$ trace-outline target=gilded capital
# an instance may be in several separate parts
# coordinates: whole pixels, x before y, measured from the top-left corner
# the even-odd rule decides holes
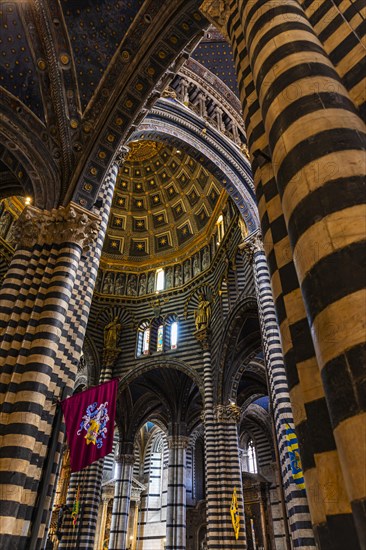
[[[200,10],[209,21],[220,31],[222,35],[228,38],[227,28],[227,24],[230,13],[228,0],[204,0],[201,6],[200,5]]]
[[[76,204],[71,202],[68,206],[56,208],[50,211],[42,210],[30,205],[26,207],[17,221],[15,229],[15,234],[18,246],[32,247],[36,244],[61,244],[69,242],[80,245],[85,253],[98,234],[100,221],[99,216],[88,211]]]
[[[231,403],[224,405],[218,405],[217,404],[215,414],[217,422],[224,423],[238,423],[240,420],[240,416],[241,412],[240,407],[233,403]]]
[[[209,341],[210,331],[206,328],[199,330],[194,331],[194,335],[196,339],[200,344],[204,352],[205,351],[209,351],[210,349],[210,345]]]

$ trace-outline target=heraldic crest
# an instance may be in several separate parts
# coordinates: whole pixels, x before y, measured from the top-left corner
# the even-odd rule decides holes
[[[107,429],[107,424],[109,420],[108,409],[108,400],[98,406],[98,402],[93,403],[87,407],[86,412],[82,419],[77,435],[80,435],[84,429],[86,433],[84,437],[88,446],[92,442],[99,450],[103,445],[104,439],[106,439]]]

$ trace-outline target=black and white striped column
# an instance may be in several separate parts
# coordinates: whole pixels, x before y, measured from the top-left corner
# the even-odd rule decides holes
[[[286,425],[295,431],[293,416],[282,350],[281,339],[277,321],[271,287],[270,276],[262,242],[258,234],[244,242],[242,248],[247,254],[252,262],[263,344],[275,425],[275,432],[281,465],[281,473],[285,496],[288,520],[294,548],[309,549],[316,547],[307,500],[305,489],[299,489],[292,476],[286,436]]]
[[[166,530],[166,550],[185,550],[186,546],[186,450],[189,442],[189,438],[183,435],[169,435],[168,440],[169,453],[168,472],[167,503]]]
[[[230,414],[234,409],[230,405],[226,407],[222,406],[215,407],[213,393],[211,354],[207,337],[201,343],[203,350],[204,382],[205,397],[204,402],[205,452],[207,539],[208,550],[214,550],[225,549],[230,550],[234,547],[241,550],[245,550],[246,542],[243,493],[238,448],[237,428],[235,415]],[[240,521],[239,538],[235,538],[230,511],[232,496],[236,488]]]
[[[62,333],[67,317],[74,288],[77,283],[77,272],[85,247],[94,240],[98,231],[98,218],[72,202],[67,206],[49,211],[41,211],[34,207],[27,207],[18,221],[18,248],[14,255],[0,294],[0,362],[2,367],[0,375],[0,388],[2,452],[0,471],[2,482],[0,509],[0,546],[10,548],[28,548],[30,535],[37,536],[40,545],[43,538],[47,514],[43,514],[39,533],[32,533],[33,525],[31,521],[35,509],[56,408],[56,403],[66,385],[70,392],[76,372],[76,367],[65,355],[62,343]]]
[[[64,521],[60,550],[68,550],[74,547],[77,539],[78,548],[87,550],[93,547],[94,543],[98,512],[100,502],[103,465],[103,460],[99,460],[82,471],[71,475],[67,499],[67,505],[72,509],[78,487],[80,486],[81,513],[76,527],[73,526],[71,515],[67,514]],[[73,293],[75,311],[80,310],[85,323],[81,328],[82,333],[79,337],[82,343],[86,326],[92,296],[92,292],[95,282],[101,253],[106,231],[119,165],[114,163],[104,181],[98,196],[102,202],[101,216],[102,220],[96,246],[91,250],[78,271],[78,280],[80,281],[79,292]],[[112,373],[112,369],[101,369],[100,383],[108,381]],[[85,292],[82,285],[86,282],[89,286],[91,279],[93,285],[91,291]]]
[[[109,545],[109,550],[119,550],[127,547],[127,536],[132,484],[133,466],[134,462],[133,443],[125,444],[120,445],[119,452],[115,460],[116,465],[115,476],[115,489],[112,512]]]
[[[360,395],[364,395],[364,377],[359,373],[365,354],[365,191],[365,172],[366,126],[358,107],[364,103],[364,95],[358,93],[358,101],[348,75],[352,72],[363,77],[362,64],[365,58],[350,52],[350,45],[361,47],[361,39],[354,31],[351,38],[343,42],[350,28],[337,32],[335,22],[342,21],[342,9],[330,24],[329,12],[338,13],[336,8],[323,0],[314,12],[313,2],[290,0],[230,0],[227,31],[235,43],[238,72],[240,76],[239,88],[243,89],[245,76],[240,67],[240,60],[246,47],[258,100],[257,106],[249,106],[256,125],[263,124],[268,145],[267,154],[251,148],[253,157],[264,158],[270,155],[297,276],[306,311],[328,410],[323,416],[319,415],[319,424],[327,432],[330,416],[337,453],[333,452],[334,443],[316,449],[317,464],[340,463],[344,484],[336,480],[338,507],[329,507],[327,512],[336,528],[326,523],[335,539],[343,538],[343,546],[350,543],[355,547],[353,519],[360,542],[366,540],[366,489],[365,446],[353,444],[366,438],[366,406]],[[329,483],[328,467],[316,467],[321,487]],[[350,507],[343,494],[345,488],[354,517],[350,518]],[[361,18],[356,7],[351,18]],[[347,89],[353,90],[351,97]]]

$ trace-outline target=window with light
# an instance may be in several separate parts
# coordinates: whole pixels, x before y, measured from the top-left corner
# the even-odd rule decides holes
[[[161,268],[156,271],[156,291],[160,291],[164,290],[165,282],[165,276],[164,269]]]
[[[170,349],[175,349],[177,348],[178,336],[178,321],[177,323],[176,321],[171,324],[170,337]]]
[[[217,229],[217,244],[219,244],[222,242],[224,235],[224,224],[223,215],[221,214],[218,218],[216,223]]]
[[[257,463],[256,450],[254,444],[252,440],[248,440],[247,453],[247,459],[248,469],[249,473],[257,473]]]

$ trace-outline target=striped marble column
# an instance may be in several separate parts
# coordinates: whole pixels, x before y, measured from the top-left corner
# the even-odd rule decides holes
[[[364,441],[366,437],[366,407],[359,397],[363,392],[363,377],[358,370],[364,356],[366,313],[365,306],[365,273],[364,200],[366,127],[341,78],[300,5],[295,0],[250,2],[246,0],[236,0],[238,8],[272,160],[284,215],[319,366],[347,492],[350,500],[360,542],[366,540],[366,446],[354,444],[355,439]]]
[[[275,433],[281,466],[281,474],[285,497],[288,522],[294,548],[310,549],[316,547],[307,500],[306,491],[298,488],[292,476],[291,467],[286,438],[286,425],[295,431],[292,409],[282,350],[281,340],[272,293],[270,276],[262,242],[258,234],[246,241],[240,246],[248,256],[253,266],[253,270],[265,358],[275,426]]]
[[[208,550],[230,549],[235,548],[244,550],[246,546],[243,494],[238,449],[238,442],[236,420],[230,413],[235,410],[231,407],[227,408],[223,407],[216,408],[214,404],[211,357],[207,333],[200,339],[203,350],[204,384],[204,404],[205,456],[206,500],[207,534],[207,540]],[[240,524],[239,539],[235,539],[230,512],[232,496],[236,487],[239,506]]]
[[[115,489],[112,512],[109,545],[109,550],[118,550],[127,548],[127,539],[128,521],[130,509],[130,504],[132,484],[133,466],[135,460],[132,443],[120,444],[119,453],[115,460],[116,464],[115,477]]]
[[[67,206],[49,212],[27,207],[18,221],[18,245],[0,293],[0,359],[2,366],[0,377],[1,431],[2,456],[0,462],[1,487],[0,520],[0,546],[23,549],[28,546],[32,528],[32,519],[35,507],[43,504],[37,502],[38,490],[51,433],[56,404],[65,386],[71,392],[77,365],[67,360],[62,344],[62,331],[66,321],[83,251],[88,244],[95,238],[98,231],[98,217],[71,203]],[[43,538],[46,520],[44,513],[38,535],[39,541]]]
[[[103,466],[103,460],[99,460],[81,472],[72,474],[67,497],[67,505],[71,511],[74,502],[76,493],[79,486],[81,491],[81,503],[82,513],[79,518],[77,527],[73,527],[71,514],[65,514],[65,518],[62,531],[62,538],[59,548],[63,550],[74,548],[76,539],[78,540],[78,548],[88,549],[94,546],[98,510],[100,501]],[[101,201],[101,225],[97,240],[96,246],[91,249],[78,271],[79,286],[73,296],[75,311],[79,311],[83,321],[78,328],[78,342],[82,343],[84,337],[95,281],[108,221],[119,165],[116,161],[112,166],[103,183],[98,197]],[[112,367],[101,369],[100,383],[108,381],[112,375]],[[120,163],[125,157],[128,150],[124,149],[121,153]],[[66,345],[70,342],[70,334],[65,337]]]
[[[185,550],[186,546],[186,450],[189,442],[189,438],[183,435],[174,435],[168,436],[169,459],[168,464],[167,506],[166,519],[166,550]]]

